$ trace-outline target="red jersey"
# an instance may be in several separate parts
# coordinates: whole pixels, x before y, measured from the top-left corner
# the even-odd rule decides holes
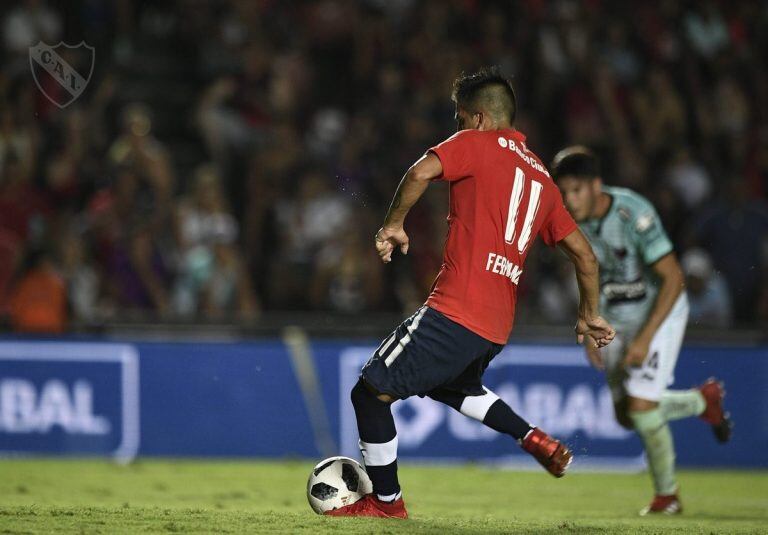
[[[479,335],[495,343],[505,344],[512,329],[518,286],[527,254],[536,236],[540,235],[546,244],[553,246],[576,229],[577,225],[565,208],[560,192],[538,157],[526,147],[524,134],[512,129],[490,131],[462,130],[430,150],[441,160],[443,175],[437,179],[449,181],[449,199],[448,234],[444,250],[443,263],[426,304]]]

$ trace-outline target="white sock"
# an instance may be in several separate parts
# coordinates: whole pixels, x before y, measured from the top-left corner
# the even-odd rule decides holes
[[[384,496],[377,494],[377,497],[379,501],[390,503],[396,501],[402,497],[402,493],[403,492],[399,491],[397,493],[385,496]]]

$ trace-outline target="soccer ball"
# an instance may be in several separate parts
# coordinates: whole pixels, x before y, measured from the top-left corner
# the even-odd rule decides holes
[[[307,485],[307,495],[310,506],[318,514],[354,503],[367,494],[372,492],[372,483],[365,470],[358,462],[348,457],[336,456],[324,460],[314,467],[309,477]]]

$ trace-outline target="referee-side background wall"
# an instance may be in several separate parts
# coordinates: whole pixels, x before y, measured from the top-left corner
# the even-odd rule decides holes
[[[123,461],[139,456],[287,457],[317,458],[335,453],[358,457],[356,429],[348,395],[361,366],[376,347],[374,341],[285,339],[229,343],[175,343],[49,340],[37,341],[7,339],[0,342],[0,455],[38,455],[113,456]],[[614,423],[610,396],[601,374],[588,366],[580,348],[573,345],[509,345],[494,361],[486,374],[486,384],[529,420],[573,446],[576,469],[634,469],[644,464],[640,440]],[[685,346],[678,363],[675,388],[689,388],[713,375],[726,381],[727,405],[737,425],[733,439],[727,446],[716,443],[707,425],[695,418],[672,423],[680,466],[768,467],[768,347],[708,347]],[[476,460],[522,467],[535,466],[512,441],[431,400],[416,397],[394,404],[402,459],[447,462]]]

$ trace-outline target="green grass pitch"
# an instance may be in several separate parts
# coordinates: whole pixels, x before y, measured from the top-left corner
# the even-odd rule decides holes
[[[768,533],[768,471],[682,471],[680,476],[685,514],[675,517],[638,518],[635,513],[651,497],[647,474],[572,473],[559,481],[542,472],[517,472],[472,465],[451,467],[404,465],[399,472],[411,518],[407,521],[327,518],[315,515],[306,503],[305,484],[314,462],[231,462],[144,460],[125,467],[102,461],[47,460],[0,460],[0,534],[43,533],[344,533],[386,534],[505,533],[707,533]]]

